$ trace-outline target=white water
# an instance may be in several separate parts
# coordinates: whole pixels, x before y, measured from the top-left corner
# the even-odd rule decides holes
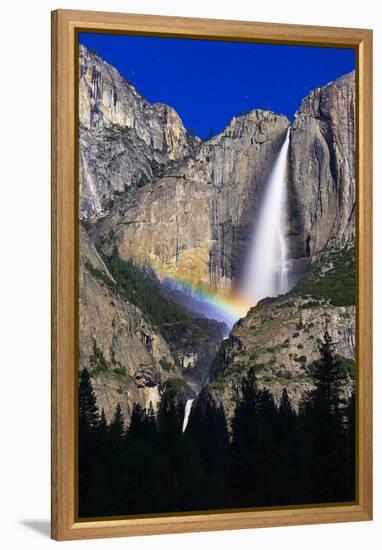
[[[242,291],[249,304],[254,305],[263,298],[276,296],[287,292],[290,288],[288,277],[288,249],[284,234],[284,229],[286,209],[286,190],[288,153],[290,129],[288,129],[286,138],[281,148],[267,183],[263,200],[260,209],[259,219],[255,225],[250,249],[244,269]]]
[[[184,432],[187,426],[192,405],[194,399],[188,399],[185,406],[185,410],[183,423],[182,432]]]

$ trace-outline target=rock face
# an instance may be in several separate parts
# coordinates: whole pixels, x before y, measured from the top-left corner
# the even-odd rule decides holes
[[[172,167],[165,176],[139,190],[132,199],[127,198],[118,202],[100,226],[99,233],[104,240],[112,232],[121,256],[125,258],[131,257],[140,265],[148,263],[159,273],[191,281],[195,284],[221,290],[230,289],[233,282],[238,280],[248,241],[259,207],[261,194],[275,158],[285,137],[289,122],[287,118],[268,111],[255,110],[233,119],[222,133],[201,145],[197,151]]]
[[[264,300],[235,325],[228,340],[223,343],[215,363],[214,381],[209,387],[213,396],[224,405],[228,418],[232,416],[237,399],[240,395],[241,378],[251,365],[256,365],[259,385],[270,389],[278,402],[285,386],[295,409],[303,393],[313,388],[308,365],[319,357],[319,344],[326,329],[332,338],[336,351],[350,371],[345,393],[350,391],[354,383],[355,337],[355,274],[354,253],[356,184],[355,178],[355,76],[353,72],[325,86],[312,91],[302,102],[291,128],[288,188],[289,217],[286,227],[291,270],[304,279],[286,296],[275,299]]]
[[[235,397],[240,391],[241,378],[252,364],[256,367],[259,385],[269,388],[278,403],[285,387],[293,405],[297,410],[299,401],[305,391],[314,389],[308,367],[311,362],[319,358],[318,344],[322,341],[325,329],[334,341],[337,353],[343,357],[354,360],[355,332],[355,306],[339,307],[331,306],[325,302],[310,307],[310,299],[297,298],[294,302],[289,302],[287,297],[263,308],[256,308],[248,314],[244,320],[234,327],[228,340],[224,341],[211,389],[218,402],[223,402],[228,418],[232,416],[235,405]]]
[[[198,392],[210,379],[211,369],[221,344],[226,327],[223,323],[219,323],[214,320],[198,317],[185,322],[181,322],[171,323],[161,328],[171,351],[177,362],[182,368],[182,376],[187,383],[193,390]]]
[[[130,189],[150,181],[169,164],[190,154],[199,141],[187,132],[175,110],[164,104],[151,104],[127,81],[123,78],[115,68],[80,44],[79,51],[79,112],[80,134],[80,218],[96,217],[106,213],[116,197]]]
[[[175,384],[180,398],[184,400],[195,396],[194,391],[199,389],[207,380],[213,361],[222,341],[225,326],[215,321],[190,315],[186,321],[170,323],[160,329],[151,324],[142,311],[124,298],[86,231],[81,227],[80,231],[79,322],[80,327],[79,356],[79,368],[88,368],[95,389],[100,410],[104,408],[108,421],[112,416],[119,401],[126,420],[129,420],[133,404],[140,403],[142,407],[147,407],[151,400],[155,409],[166,384]]]
[[[85,230],[81,227],[80,236],[79,310],[80,339],[79,344],[79,360],[80,368],[88,368],[95,389],[100,410],[104,408],[107,419],[111,418],[119,401],[126,418],[129,419],[134,401],[145,407],[152,401],[155,407],[159,399],[161,387],[168,378],[178,378],[182,376],[181,369],[172,354],[165,340],[149,322],[138,308],[124,300],[112,286],[113,280],[104,263],[98,254]]]
[[[120,252],[123,258],[132,257],[140,265],[148,263],[158,272],[221,291],[228,290],[239,281],[249,237],[258,214],[262,192],[289,125],[288,119],[270,112],[255,110],[233,119],[221,134],[202,144],[187,157],[168,167],[165,176],[139,190],[132,198],[126,197],[118,202],[100,227],[100,235],[106,237],[112,229]],[[338,246],[354,238],[355,188],[354,136],[355,90],[354,72],[310,93],[302,102],[291,128],[288,192],[289,215],[285,229],[292,269],[299,277],[307,269],[313,256],[328,245]]]
[[[285,386],[295,408],[303,392],[313,387],[308,365],[319,357],[319,344],[326,329],[332,337],[337,351],[349,371],[350,389],[355,341],[355,298],[341,288],[346,281],[354,292],[355,143],[355,81],[352,73],[313,91],[303,100],[291,127],[288,175],[288,217],[285,228],[292,271],[304,277],[293,291],[276,299],[265,299],[236,324],[228,339],[221,345],[225,328],[223,324],[190,315],[185,322],[174,321],[160,327],[153,326],[139,308],[126,300],[98,253],[94,243],[108,256],[116,246],[121,259],[131,259],[139,266],[148,266],[158,275],[191,282],[195,286],[228,293],[239,284],[246,251],[258,216],[265,185],[290,124],[287,117],[265,110],[254,110],[233,118],[222,133],[204,142],[189,135],[176,112],[167,105],[151,104],[110,65],[81,45],[79,95],[80,149],[80,216],[92,226],[91,237],[81,228],[80,242],[80,368],[89,368],[100,406],[110,420],[118,401],[128,421],[134,401],[146,407],[150,400],[156,405],[165,384],[173,383],[185,399],[210,379],[209,391],[224,407],[230,418],[240,392],[240,379],[252,364],[256,365],[260,385],[269,387],[278,400]]]
[[[332,246],[341,246],[345,241],[354,239],[355,196],[355,76],[354,71],[320,88],[315,89],[305,98],[296,114],[291,130],[290,147],[289,199],[290,211],[289,244],[291,258],[309,258],[325,248],[328,243]]]
[[[326,330],[332,339],[335,351],[340,357],[348,372],[348,382],[345,388],[345,395],[348,396],[354,381],[355,339],[355,310],[354,247],[348,243],[340,250],[331,248],[315,257],[311,269],[293,290],[284,296],[264,299],[249,311],[245,317],[236,323],[228,339],[224,341],[215,362],[210,390],[218,402],[222,402],[229,419],[233,413],[237,397],[240,393],[242,376],[247,372],[250,366],[255,366],[259,385],[270,389],[277,402],[281,399],[282,390],[286,387],[293,406],[297,409],[303,393],[313,388],[309,365],[320,357],[319,348]],[[341,285],[346,287],[344,280],[350,286],[341,294]]]

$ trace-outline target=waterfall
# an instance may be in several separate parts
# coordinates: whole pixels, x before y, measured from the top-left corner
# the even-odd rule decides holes
[[[250,305],[255,305],[260,299],[286,293],[290,288],[288,262],[288,250],[284,232],[286,208],[286,194],[287,168],[290,128],[289,128],[284,142],[277,157],[266,186],[263,200],[260,206],[260,212],[254,228],[251,245],[244,268],[242,290],[245,298]]]
[[[188,399],[185,406],[184,419],[183,421],[182,432],[184,432],[187,426],[192,405],[194,399]]]

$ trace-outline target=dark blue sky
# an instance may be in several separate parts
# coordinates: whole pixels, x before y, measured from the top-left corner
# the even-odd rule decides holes
[[[127,77],[150,102],[164,102],[175,108],[181,117],[185,126],[193,129],[198,136],[205,138],[212,128],[214,134],[220,132],[226,125],[231,117],[241,112],[257,108],[265,108],[288,115],[292,119],[302,99],[309,91],[355,69],[355,48],[332,48],[235,42],[173,38],[132,36],[82,32],[78,35],[80,43],[98,50],[99,55],[116,67],[123,76]]]

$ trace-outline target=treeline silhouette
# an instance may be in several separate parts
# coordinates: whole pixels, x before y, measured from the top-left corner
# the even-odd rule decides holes
[[[104,410],[100,415],[88,371],[81,371],[79,390],[79,517],[112,516],[217,509],[351,501],[355,499],[355,404],[354,393],[345,403],[341,398],[345,374],[334,352],[330,337],[326,334],[320,349],[321,357],[311,366],[315,389],[303,396],[297,414],[293,409],[285,388],[278,408],[269,390],[258,388],[254,366],[250,367],[242,382],[242,396],[237,402],[232,420],[230,437],[223,406],[217,404],[206,389],[202,390],[192,408],[187,428],[182,434],[184,405],[178,402],[174,390],[170,388],[163,392],[156,415],[151,403],[147,410],[135,403],[127,429],[119,404],[110,423],[106,422]]]

